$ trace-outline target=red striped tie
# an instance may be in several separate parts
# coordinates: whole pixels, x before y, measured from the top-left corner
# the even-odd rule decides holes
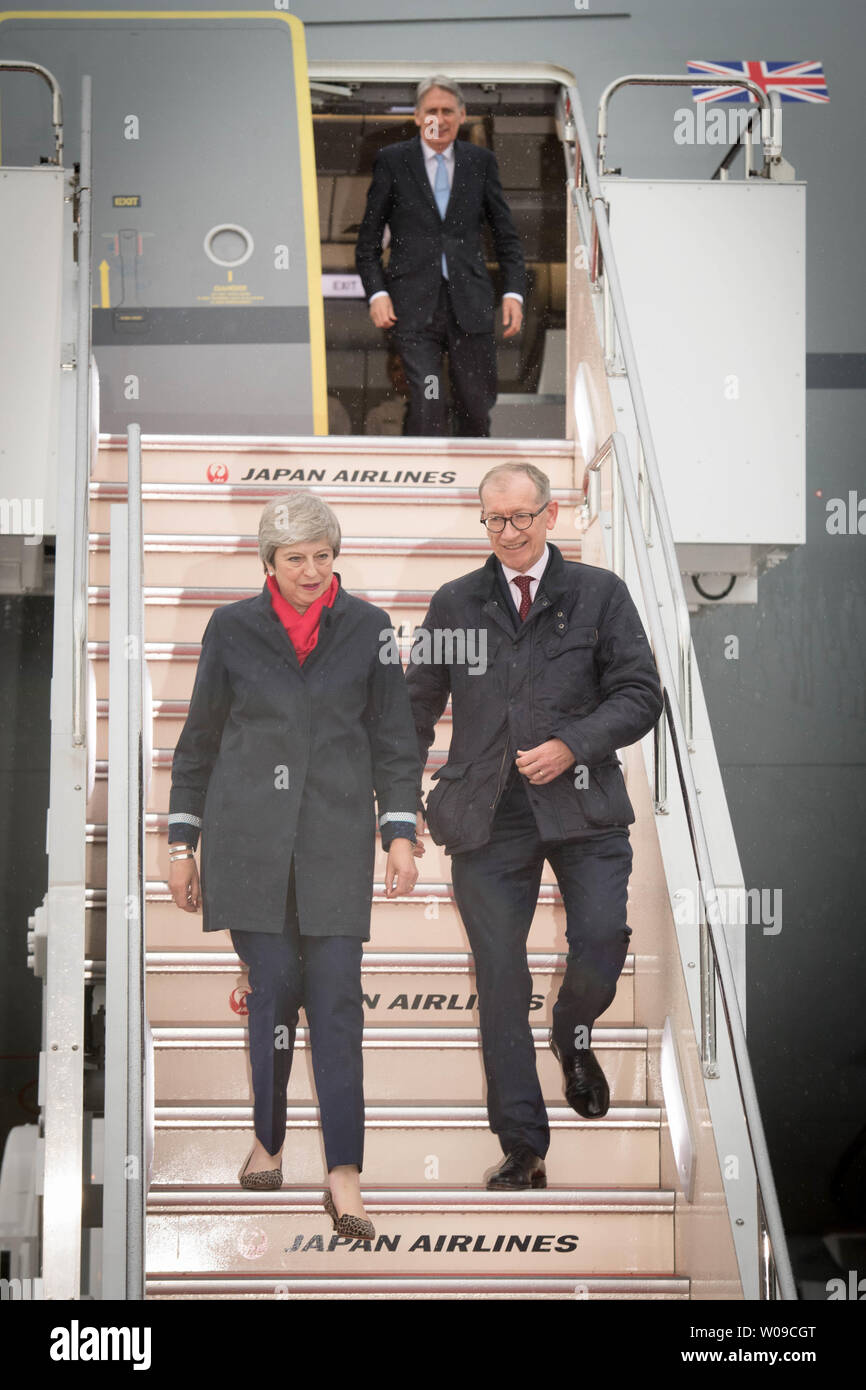
[[[528,575],[521,575],[513,578],[512,583],[519,587],[521,594],[519,609],[519,617],[521,621],[525,620],[531,607],[530,588],[532,581],[532,577]]]

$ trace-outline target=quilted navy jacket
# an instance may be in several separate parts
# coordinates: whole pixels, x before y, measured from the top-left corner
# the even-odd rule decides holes
[[[633,744],[651,730],[663,708],[660,684],[646,634],[625,583],[610,571],[565,560],[553,544],[531,609],[523,624],[513,617],[500,586],[498,562],[492,554],[482,568],[439,588],[420,628],[416,630],[407,678],[421,755],[425,758],[437,722],[451,696],[453,729],[447,764],[436,772],[437,785],[428,797],[426,813],[432,837],[452,854],[474,849],[488,842],[494,813],[517,749],[528,750],[556,736],[573,752],[575,766],[543,786],[526,785],[541,839],[554,842],[577,838],[588,829],[629,825],[635,818],[615,750]],[[468,650],[476,658],[475,665],[459,658]],[[454,634],[472,634],[461,644]],[[486,668],[477,660],[484,652]]]

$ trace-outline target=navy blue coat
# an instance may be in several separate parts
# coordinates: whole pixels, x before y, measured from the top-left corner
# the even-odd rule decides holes
[[[196,844],[201,828],[201,876],[204,931],[247,930],[277,934],[283,931],[290,866],[294,858],[300,932],[312,936],[347,935],[369,939],[376,824],[374,796],[381,816],[405,811],[414,817],[420,791],[421,768],[402,666],[380,658],[393,647],[388,613],[340,589],[331,608],[323,608],[317,644],[302,667],[265,584],[260,595],[216,609],[207,624],[188,715],[173,756],[168,838]],[[394,822],[383,825],[383,844],[389,841]]]

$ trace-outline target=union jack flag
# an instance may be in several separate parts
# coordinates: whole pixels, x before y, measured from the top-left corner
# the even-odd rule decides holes
[[[716,77],[748,77],[766,91],[776,90],[783,102],[800,102],[825,103],[830,100],[822,63],[815,61],[716,61],[688,60],[687,72]],[[752,102],[757,100],[752,92],[732,82],[730,86],[693,86],[692,91],[695,102]]]

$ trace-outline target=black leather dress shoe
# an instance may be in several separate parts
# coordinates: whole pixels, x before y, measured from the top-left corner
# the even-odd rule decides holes
[[[607,1113],[610,1102],[609,1087],[605,1076],[593,1052],[589,1049],[579,1050],[567,1056],[563,1055],[551,1037],[550,1047],[562,1067],[566,1098],[570,1106],[581,1116],[589,1119],[600,1118]]]
[[[518,1146],[507,1154],[502,1164],[487,1180],[486,1187],[490,1190],[515,1190],[529,1188],[546,1188],[546,1175],[544,1161],[526,1144]]]

